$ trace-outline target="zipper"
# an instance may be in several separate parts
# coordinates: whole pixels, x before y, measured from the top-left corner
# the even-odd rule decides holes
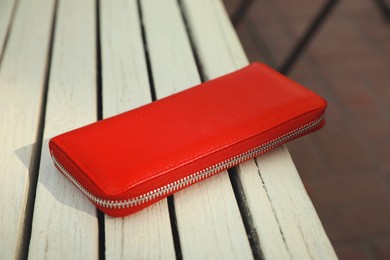
[[[324,113],[316,119],[302,126],[280,136],[270,141],[224,161],[216,164],[171,183],[134,198],[132,198],[125,200],[108,200],[99,198],[91,193],[70,174],[66,169],[51,152],[52,158],[55,164],[61,171],[65,175],[69,178],[74,185],[78,188],[94,203],[104,208],[117,209],[122,209],[134,207],[148,202],[168,194],[211,176],[224,170],[230,168],[247,160],[253,158],[274,148],[317,127],[324,119]]]

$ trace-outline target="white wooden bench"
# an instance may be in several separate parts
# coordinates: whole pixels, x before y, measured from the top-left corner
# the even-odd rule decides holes
[[[74,186],[55,170],[48,152],[48,138],[63,132],[136,107],[245,66],[248,61],[220,0],[102,0],[97,2],[93,0],[2,0],[0,4],[0,259],[28,258],[33,259],[153,259],[158,258],[211,259],[246,259],[263,257],[267,259],[334,259],[336,256],[295,168],[286,147],[280,148],[193,186],[138,213],[125,218],[112,218],[101,214]]]

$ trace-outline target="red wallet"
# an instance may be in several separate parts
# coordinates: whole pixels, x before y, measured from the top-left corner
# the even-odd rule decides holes
[[[263,64],[254,63],[242,69],[116,116],[79,128],[52,138],[48,144],[55,166],[101,210],[109,215],[116,216],[124,216],[138,211],[184,188],[272,149],[291,140],[319,129],[325,124],[324,111],[326,107],[326,101],[311,91],[303,87]]]

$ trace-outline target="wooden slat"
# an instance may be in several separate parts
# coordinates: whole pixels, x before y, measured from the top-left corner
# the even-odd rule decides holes
[[[76,0],[59,1],[55,33],[53,54],[50,74],[49,87],[42,152],[34,212],[29,255],[29,259],[98,259],[98,222],[94,205],[67,179],[54,168],[48,149],[48,139],[63,132],[95,121],[97,116],[96,105],[96,62],[95,39],[95,1],[91,0],[80,1]],[[39,8],[45,6],[40,3]]]
[[[267,259],[289,259],[291,257],[286,246],[280,229],[278,220],[275,216],[272,203],[268,197],[266,187],[259,176],[260,172],[254,160],[252,160],[244,163],[237,167],[238,174],[245,193],[246,202],[249,208],[252,218],[253,224],[257,231],[257,235],[259,239],[262,255]]]
[[[195,259],[214,258],[229,259],[233,258],[242,259],[251,259],[252,254],[232,188],[227,172],[223,172],[205,181],[184,190],[174,195],[175,209],[182,254],[184,259]],[[142,6],[147,42],[150,53],[151,65],[157,98],[161,98],[200,83],[200,79],[190,44],[177,2],[173,0],[142,0]]]
[[[20,257],[20,244],[23,240],[23,231],[25,222],[24,215],[25,214],[31,175],[37,173],[31,172],[36,159],[34,144],[37,139],[41,105],[45,78],[46,54],[48,50],[50,35],[50,27],[53,9],[53,1],[49,0],[26,1],[21,0],[13,24],[13,29],[10,35],[7,49],[4,53],[0,71],[0,203],[1,207],[0,222],[0,259],[15,259]]]
[[[258,168],[253,159],[244,165],[238,167],[239,177],[241,181],[254,222],[254,226],[260,239],[260,247],[265,258],[276,259],[284,259],[290,257],[294,259],[334,259],[336,256],[321,224],[313,206],[303,187],[302,183],[286,148],[280,148],[257,159]],[[242,48],[220,0],[201,0],[197,1],[183,0],[183,4],[202,67],[207,78],[213,78],[242,67],[248,63]]]
[[[147,0],[141,2],[144,23],[148,48],[149,50],[154,84],[157,98],[161,98],[185,89],[192,86],[200,83],[200,79],[185,29],[178,7],[174,0]]]
[[[139,20],[137,0],[123,0],[109,1],[101,1],[100,13],[102,61],[103,95],[103,117],[105,118],[136,107],[151,102],[151,96]],[[113,218],[106,215],[105,219],[106,259],[154,259],[158,258],[169,259],[174,258],[175,254],[170,224],[169,214],[166,201],[161,201],[140,212],[124,218]]]
[[[296,259],[302,259],[306,258],[317,259],[338,259],[328,239],[316,212],[308,196],[293,162],[286,147],[283,147],[256,159],[268,195],[273,202],[272,205],[280,226],[285,241],[290,254]]]
[[[137,0],[119,0],[117,1],[103,0],[100,3],[100,33],[102,62],[103,100],[103,116],[106,118],[142,105],[151,102],[151,96],[143,43],[142,38],[140,20],[138,9]]]
[[[183,8],[189,24],[191,34],[195,44],[196,52],[198,53],[203,71],[207,79],[212,79],[230,72],[234,71],[247,65],[248,61],[243,49],[225,11],[222,3],[218,0],[201,0],[197,1],[183,0]]]
[[[0,59],[2,56],[2,54],[5,41],[9,27],[10,26],[12,13],[15,2],[15,0],[3,0],[1,1],[0,2]]]

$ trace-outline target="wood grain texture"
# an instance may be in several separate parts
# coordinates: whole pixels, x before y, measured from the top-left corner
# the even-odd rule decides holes
[[[291,257],[284,241],[279,224],[278,220],[275,216],[272,204],[267,194],[267,191],[262,180],[259,176],[260,172],[254,160],[250,160],[240,165],[237,169],[242,186],[245,193],[246,202],[252,216],[253,225],[256,229],[258,238],[259,238],[262,255],[267,259],[289,259]]]
[[[0,1],[0,59],[2,56],[3,50],[5,42],[6,37],[10,27],[12,14],[13,9],[15,2],[15,0],[4,0]]]
[[[222,172],[214,177],[188,188],[174,195],[175,210],[182,254],[184,259],[203,259],[212,258],[228,259],[235,258],[247,259],[251,258],[252,254],[229,178],[226,172]],[[142,0],[142,6],[147,42],[150,53],[152,71],[157,97],[161,98],[200,83],[200,79],[183,20],[177,2],[173,0]]]
[[[102,0],[100,3],[100,30],[102,66],[103,100],[103,113],[104,117],[109,117],[142,105],[151,102],[151,96],[143,43],[142,39],[140,19],[138,12],[137,0],[120,0],[116,1]]]
[[[110,1],[100,1],[102,67],[103,117],[105,118],[136,107],[151,102],[151,96],[141,31],[140,19],[136,0],[126,0]],[[158,258],[171,259],[175,257],[174,247],[167,204],[165,200],[157,203],[142,211],[124,218],[113,218],[106,215],[105,220],[106,259],[154,259]]]
[[[0,185],[0,203],[1,207],[0,222],[0,259],[14,259],[20,257],[20,245],[25,224],[24,214],[25,214],[30,182],[36,172],[32,172],[36,157],[34,146],[37,139],[39,122],[46,70],[46,55],[48,50],[50,35],[50,27],[54,5],[52,0],[39,0],[34,2],[21,0],[15,18],[7,49],[4,53],[0,71]]]
[[[180,11],[175,0],[147,0],[141,2],[144,23],[147,42],[150,58],[154,84],[157,98],[162,98],[200,83],[200,78],[196,66],[194,58],[181,16]]]
[[[200,60],[200,64],[205,76],[208,80],[225,74],[234,71],[247,65],[248,61],[237,35],[234,30],[225,11],[222,3],[218,0],[202,0],[196,1],[186,0],[182,0],[183,8],[188,21],[193,41]]]
[[[271,153],[257,158],[258,167],[253,160],[237,167],[240,180],[247,199],[248,205],[254,221],[254,226],[260,239],[260,247],[265,258],[274,259],[305,259],[309,258],[320,259],[335,259],[336,255],[322,226],[311,202],[308,197],[293,163],[286,148],[280,148]],[[201,0],[197,1],[183,0],[183,5],[189,24],[202,67],[206,78],[210,79],[245,66],[248,62],[242,48],[220,0]]]
[[[65,131],[96,121],[96,70],[95,29],[95,5],[93,0],[80,1],[76,0],[59,1],[55,33],[52,62],[50,76],[42,153],[36,197],[29,254],[29,259],[98,259],[98,224],[95,207],[69,180],[56,170],[50,157],[48,147],[48,139]]]
[[[283,147],[257,158],[256,159],[267,194],[270,199],[275,215],[278,220],[279,225],[288,250],[293,259],[337,259],[335,252],[324,230],[313,205],[312,204],[300,179],[294,164],[286,147]]]

